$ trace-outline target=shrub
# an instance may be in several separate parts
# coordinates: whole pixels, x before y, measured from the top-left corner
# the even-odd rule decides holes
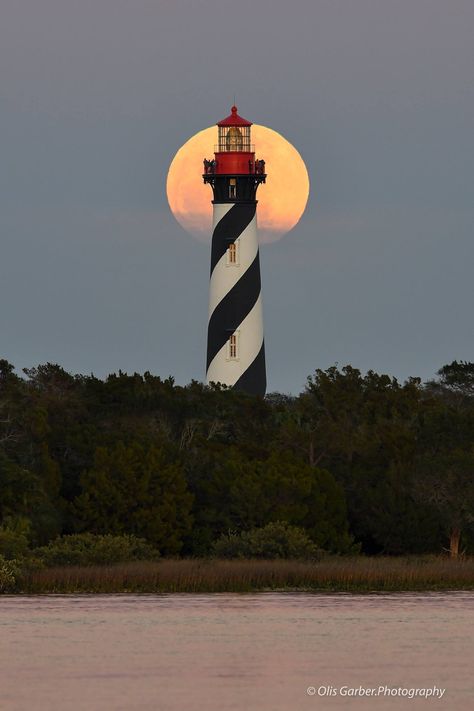
[[[29,544],[27,536],[23,532],[19,532],[3,526],[0,529],[0,555],[9,560],[26,556],[29,550]]]
[[[0,554],[0,593],[11,592],[15,587],[16,581],[19,571],[15,561],[6,559]]]
[[[96,535],[88,533],[82,533],[60,537],[52,541],[48,545],[34,550],[34,555],[43,561],[46,566],[67,565],[86,565],[107,564],[139,560],[152,560],[159,557],[159,551],[149,544],[146,540],[130,535],[115,536],[111,535]]]
[[[291,526],[285,521],[271,522],[264,527],[238,533],[234,532],[222,536],[213,544],[213,552],[216,557],[227,558],[293,559],[318,559],[322,557],[323,553],[311,540],[302,529]]]

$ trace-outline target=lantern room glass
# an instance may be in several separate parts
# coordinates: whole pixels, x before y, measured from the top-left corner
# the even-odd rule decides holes
[[[250,126],[219,126],[218,140],[219,140],[218,148],[219,152],[251,152],[250,135]]]

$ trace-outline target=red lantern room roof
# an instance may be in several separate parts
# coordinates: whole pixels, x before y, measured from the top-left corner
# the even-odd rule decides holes
[[[216,124],[220,127],[231,126],[251,126],[253,122],[250,122],[238,115],[237,108],[234,104],[231,109],[231,114],[227,117]]]

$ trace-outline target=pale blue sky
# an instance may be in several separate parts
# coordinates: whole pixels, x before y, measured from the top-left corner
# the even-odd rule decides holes
[[[411,375],[430,378],[441,365],[454,359],[474,359],[473,297],[474,151],[474,3],[470,0],[252,0],[172,0],[2,0],[0,14],[0,353],[19,368],[53,360],[72,372],[151,371],[165,377],[172,373],[180,384],[204,377],[209,261],[208,248],[189,237],[170,215],[165,194],[166,171],[176,150],[189,136],[225,116],[235,95],[242,115],[281,132],[304,155],[313,189],[306,213],[299,225],[278,244],[262,247],[261,254],[269,389],[298,393],[310,372],[336,363],[391,373],[402,379]]]

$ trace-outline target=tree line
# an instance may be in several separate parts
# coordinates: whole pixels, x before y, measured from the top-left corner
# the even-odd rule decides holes
[[[106,379],[68,373],[58,365],[49,363],[25,370],[20,378],[11,363],[0,359],[0,530],[28,537],[31,546],[43,546],[62,534],[137,535],[166,556],[207,556],[222,535],[239,534],[280,522],[303,529],[317,547],[332,553],[405,554],[474,551],[474,363],[456,361],[440,369],[435,380],[425,383],[414,377],[401,384],[395,378],[370,371],[365,374],[350,366],[316,370],[298,396],[273,393],[261,399],[219,386],[207,386],[193,380],[187,387],[151,374],[110,374]]]

